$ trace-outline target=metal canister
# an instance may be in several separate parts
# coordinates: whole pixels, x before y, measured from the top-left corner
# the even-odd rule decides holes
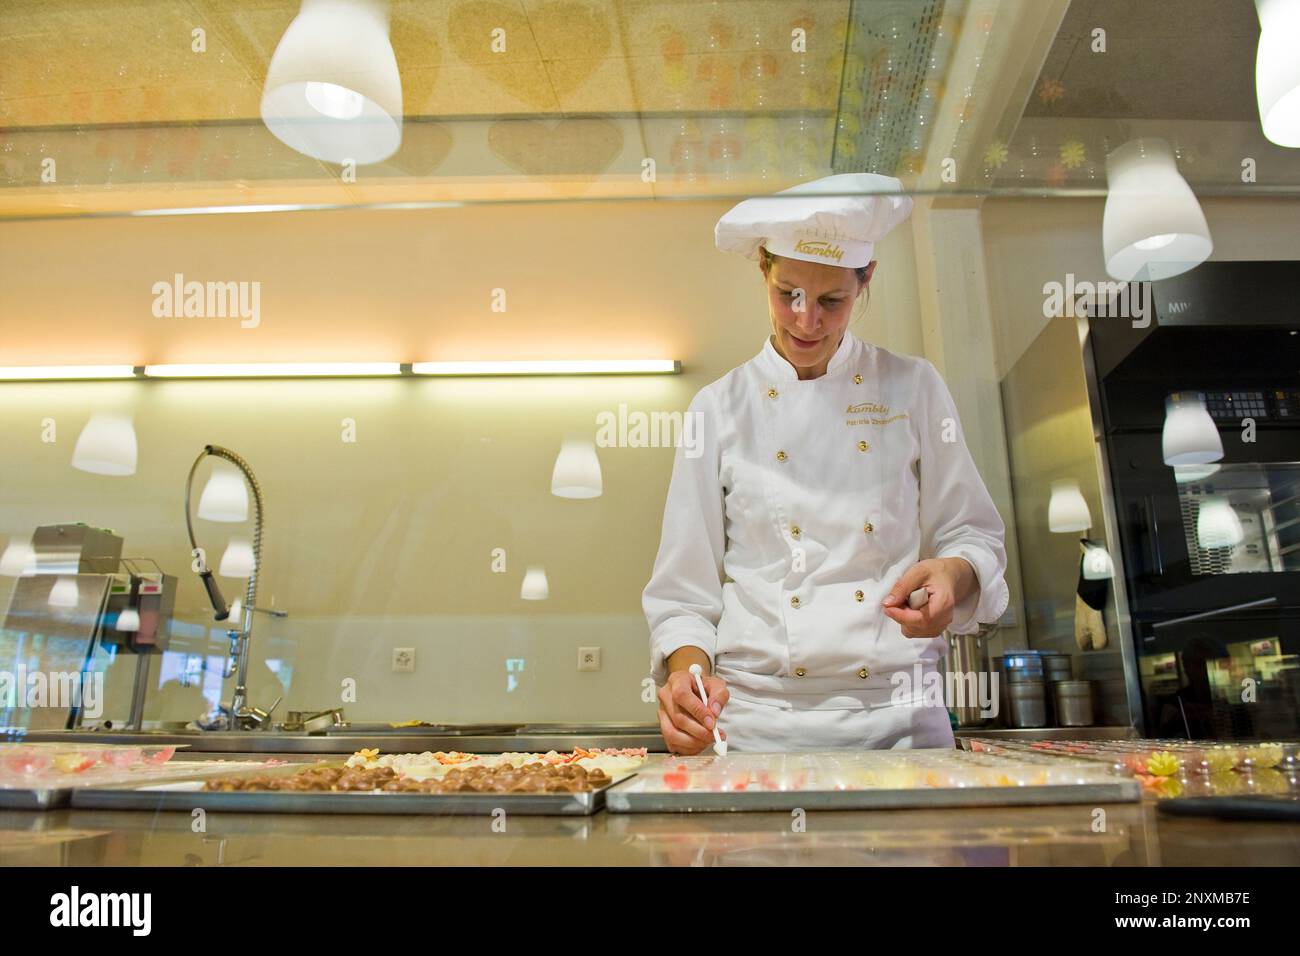
[[[1068,680],[1052,684],[1056,717],[1058,726],[1067,727],[1091,726],[1094,721],[1092,701],[1092,682]]]
[[[1016,650],[1007,652],[995,659],[994,664],[999,687],[999,721],[1002,726],[1013,727],[1009,690],[1010,684],[1042,679],[1042,667],[1039,652],[1035,650]]]
[[[1055,702],[1054,684],[1058,682],[1072,680],[1072,659],[1069,654],[1056,652],[1043,652],[1041,656],[1044,672],[1044,681],[1047,686],[1047,700],[1048,722],[1049,726],[1064,726],[1060,723]]]
[[[1040,654],[1043,665],[1043,680],[1049,684],[1060,681],[1069,681],[1073,679],[1072,668],[1072,655],[1065,653],[1058,653],[1052,652]]]
[[[979,698],[981,681],[986,680],[989,669],[987,642],[990,629],[982,628],[977,633],[957,635],[947,634],[948,650],[945,661],[946,673],[955,676],[951,684],[954,696],[952,707],[959,726],[964,727],[983,726],[989,720],[982,715],[984,709]],[[974,688],[969,676],[974,675]]]
[[[1008,683],[1013,684],[1033,681],[1042,682],[1044,678],[1044,671],[1041,653],[1034,650],[1019,650],[1004,654],[1001,659],[1002,663],[1002,670]]]
[[[1012,728],[1041,728],[1047,726],[1046,686],[1041,680],[1012,682],[1007,685],[1007,693],[1009,705],[1008,722]]]

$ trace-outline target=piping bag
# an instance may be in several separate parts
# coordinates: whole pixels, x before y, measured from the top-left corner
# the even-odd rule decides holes
[[[697,664],[692,664],[688,670],[693,677],[697,688],[706,708],[710,705],[707,693],[702,681],[702,668]],[[727,742],[721,738],[716,721],[713,728],[714,750],[718,756],[726,756],[728,748]]]

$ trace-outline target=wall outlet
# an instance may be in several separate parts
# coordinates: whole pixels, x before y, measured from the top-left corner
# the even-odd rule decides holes
[[[392,672],[410,673],[415,671],[416,659],[415,649],[411,647],[395,647],[392,651]]]
[[[593,647],[590,646],[586,647],[579,647],[578,652],[578,671],[599,671],[601,668],[601,648],[597,646]]]

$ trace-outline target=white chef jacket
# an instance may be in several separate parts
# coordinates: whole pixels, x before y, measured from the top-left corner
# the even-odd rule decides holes
[[[893,584],[921,557],[966,558],[975,570],[979,588],[955,606],[951,633],[968,633],[1000,617],[1008,605],[1004,526],[967,450],[951,396],[932,363],[867,344],[846,331],[823,376],[803,381],[768,339],[759,355],[699,391],[688,410],[698,415],[697,446],[678,445],[666,503],[660,549],[642,600],[650,631],[652,677],[664,681],[667,656],[685,645],[703,649],[732,695],[720,721],[735,749],[815,749],[819,746],[935,746],[952,740],[946,710],[920,707],[922,692],[914,677],[933,670],[944,651],[944,638],[909,639],[880,606]],[[901,713],[897,672],[907,673],[915,718]]]

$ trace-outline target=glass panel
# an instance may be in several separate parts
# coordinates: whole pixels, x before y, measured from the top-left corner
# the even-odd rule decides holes
[[[1294,616],[1282,616],[1271,622],[1219,617],[1154,629],[1147,628],[1139,645],[1149,649],[1138,659],[1146,708],[1148,736],[1201,739],[1292,739],[1300,729],[1300,631]]]
[[[1211,475],[1178,482],[1179,506],[1193,575],[1300,571],[1300,463],[1232,463],[1209,467],[1215,469]]]
[[[1214,226],[1218,258],[1300,257],[1290,200],[1300,193],[1300,155],[1263,138],[1251,85],[1260,26],[1249,3],[1073,3],[1030,0],[594,0],[575,5],[392,2],[388,35],[400,75],[402,139],[394,154],[362,164],[314,158],[277,136],[261,114],[272,58],[301,2],[15,0],[0,5],[0,330],[5,366],[100,366],[95,381],[1,382],[0,546],[18,562],[0,577],[0,606],[21,612],[35,587],[18,560],[37,529],[73,523],[115,531],[125,554],[103,623],[109,632],[88,665],[105,673],[106,718],[120,726],[143,683],[147,726],[186,726],[232,698],[232,637],[253,626],[246,700],[280,724],[343,708],[355,723],[656,725],[640,597],[656,555],[675,442],[656,426],[762,347],[772,324],[759,270],[714,249],[713,226],[735,200],[837,172],[868,171],[899,177],[917,212],[875,247],[878,268],[851,329],[872,345],[935,362],[950,390],[970,452],[1006,524],[1011,604],[995,652],[1029,645],[1072,654],[1076,674],[1100,687],[1098,721],[1125,722],[1132,661],[1116,574],[1099,608],[1081,603],[1081,536],[1094,558],[1118,551],[1098,466],[1073,309],[1050,300],[1105,275],[1106,153],[1137,136],[1163,136]],[[1208,504],[1242,524],[1243,544],[1202,549],[1205,573],[1297,568],[1295,465],[1233,466],[1181,492],[1193,534]],[[266,501],[265,525],[195,517],[198,559],[185,533],[186,474],[210,442],[246,456]],[[413,362],[668,359],[664,374],[420,377]],[[160,366],[204,364],[386,362],[392,375],[159,380]],[[82,433],[102,411],[131,417],[131,473],[72,468]],[[1058,479],[1077,482],[1093,527],[1064,534],[1050,529],[1050,487]],[[144,591],[152,561],[176,584],[164,641],[149,645]],[[595,447],[602,493],[581,501],[552,493],[557,464],[590,491],[589,457],[560,461],[574,438]],[[0,663],[38,660],[37,627],[7,621]],[[237,615],[218,622],[197,572],[206,563]],[[196,510],[214,463],[203,462],[193,488]],[[259,540],[255,590],[246,552]],[[1243,179],[1243,157],[1268,175]]]
[[[0,14],[7,80],[0,92],[0,214],[27,216],[122,215],[191,209],[397,207],[463,203],[745,196],[834,172],[865,170],[899,176],[914,195],[1105,196],[1108,154],[1139,136],[1167,140],[1183,175],[1201,195],[1294,195],[1300,188],[1300,155],[1264,138],[1254,88],[1259,22],[1249,4],[1145,0],[1103,5],[1025,0],[713,0],[592,0],[575,19],[548,5],[478,9],[473,3],[394,3],[388,38],[400,74],[401,143],[393,154],[348,170],[295,150],[271,132],[260,115],[268,67],[299,3],[282,0],[255,5],[146,0],[119,14],[64,0],[56,3],[9,3]],[[491,49],[492,30],[502,30],[504,49]],[[74,74],[57,67],[73,61],[83,64]]]

